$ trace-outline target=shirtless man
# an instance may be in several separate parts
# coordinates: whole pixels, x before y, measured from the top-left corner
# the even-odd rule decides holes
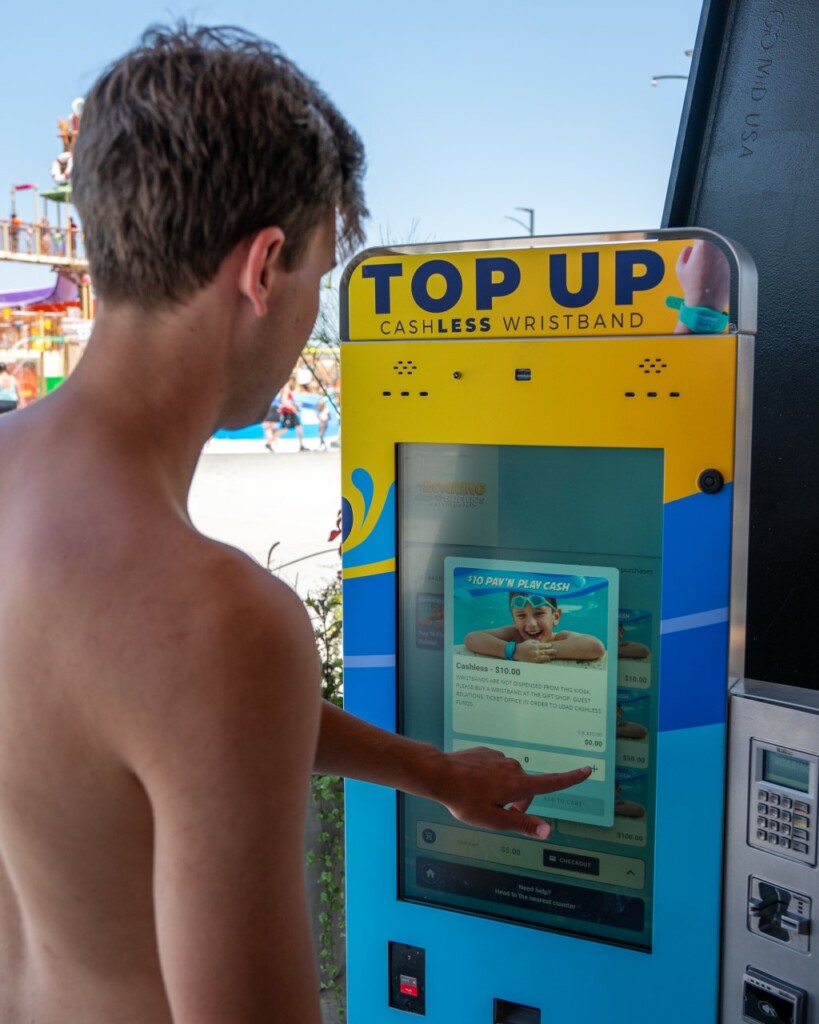
[[[105,73],[87,98],[75,156],[74,195],[83,220],[99,304],[94,333],[78,369],[51,397],[0,420],[0,531],[7,544],[0,597],[0,1020],[5,1024],[319,1024],[320,1012],[305,903],[302,838],[311,770],[343,773],[436,798],[466,822],[544,837],[548,826],[524,812],[532,796],[583,781],[587,771],[530,778],[513,759],[482,749],[449,755],[368,725],[320,702],[317,657],[308,616],[294,593],[239,552],[198,535],[187,516],[188,490],[202,444],[216,429],[257,422],[290,371],[317,315],[319,281],[335,261],[337,215],[345,244],[360,236],[363,153],[358,139],[319,90],[271,48],[233,32],[157,32]]]

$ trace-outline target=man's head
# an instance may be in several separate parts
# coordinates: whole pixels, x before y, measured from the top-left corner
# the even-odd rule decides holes
[[[176,30],[150,29],[138,47],[110,66],[87,95],[74,154],[73,197],[84,223],[86,248],[97,293],[102,299],[152,310],[184,299],[214,279],[221,264],[234,247],[263,228],[275,225],[285,233],[282,255],[288,266],[297,266],[316,228],[338,213],[341,246],[349,247],[360,241],[365,210],[362,188],[364,156],[360,139],[317,86],[268,43],[235,28],[182,28]]]
[[[514,591],[509,593],[509,606],[513,623],[523,640],[536,640],[545,642],[551,639],[561,614],[554,598],[522,591]]]

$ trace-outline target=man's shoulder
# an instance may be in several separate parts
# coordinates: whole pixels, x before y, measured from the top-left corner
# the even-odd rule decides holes
[[[293,590],[244,553],[230,546],[195,533],[167,554],[169,564],[163,566],[162,579],[156,579],[156,601],[172,608],[178,621],[184,621],[204,649],[224,646],[234,658],[244,657],[250,643],[262,650],[288,645],[294,635],[301,639],[312,635],[308,615],[302,602]]]
[[[159,706],[177,701],[217,700],[220,692],[238,693],[277,684],[277,674],[269,669],[276,664],[304,663],[303,649],[315,654],[313,633],[307,610],[293,590],[241,551],[197,533],[189,524],[152,522],[150,534],[117,533],[122,548],[116,553],[109,542],[71,593],[80,599],[76,615],[67,615],[75,622],[90,615],[102,624],[97,644],[78,651],[84,665],[98,678],[103,665],[115,661],[118,670],[111,682],[111,696],[127,708],[132,702],[131,690],[148,696]]]
[[[197,585],[207,593],[211,614],[228,645],[232,646],[239,635],[263,652],[272,649],[282,653],[296,640],[313,642],[312,630],[305,606],[293,589],[243,553],[228,546],[214,543],[197,574]]]
[[[292,590],[239,551],[203,538],[183,544],[152,590],[144,591],[152,605],[142,618],[137,614],[130,628],[142,631],[138,644],[129,644],[128,685],[117,684],[112,695],[123,741],[134,749],[134,764],[141,759],[137,751],[156,750],[155,744],[187,737],[191,743],[205,742],[215,751],[242,738],[250,745],[258,729],[268,742],[281,738],[280,728],[297,728],[305,713],[312,718],[320,689],[318,659],[312,627],[304,605]]]

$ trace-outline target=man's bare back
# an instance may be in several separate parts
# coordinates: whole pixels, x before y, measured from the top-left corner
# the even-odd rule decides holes
[[[318,1024],[320,1015],[305,896],[302,841],[311,770],[347,775],[438,800],[463,822],[547,838],[549,825],[525,812],[533,796],[584,781],[589,770],[529,777],[516,761],[482,748],[449,754],[375,728],[320,700],[317,656],[308,615],[294,594],[243,555],[198,535],[187,518],[187,495],[202,445],[215,429],[259,421],[287,377],[315,322],[321,278],[334,265],[337,219],[348,239],[360,238],[362,150],[355,134],[319,90],[270,46],[231,30],[157,31],[103,75],[87,97],[74,158],[73,193],[83,219],[99,304],[93,333],[78,368],[55,394],[0,419],[0,530],[5,552],[0,600],[0,1021],[4,1024]],[[241,130],[224,146],[220,126],[241,121]]]
[[[0,615],[0,708],[0,829],[3,1011],[2,1022],[155,1021],[171,1020],[159,962],[164,928],[185,928],[216,974],[228,959],[226,919],[232,900],[264,903],[269,880],[256,888],[252,874],[280,870],[289,891],[275,893],[276,904],[290,904],[292,920],[305,916],[292,891],[293,870],[284,871],[277,839],[274,862],[265,864],[266,835],[299,834],[305,794],[282,789],[280,781],[295,773],[307,780],[318,722],[317,672],[309,625],[296,599],[239,554],[200,537],[165,492],[150,449],[136,458],[115,430],[77,405],[71,388],[62,396],[0,422],[0,528],[9,542]],[[255,732],[264,733],[264,758],[255,767],[260,789],[250,793],[244,764],[241,791],[230,794],[230,762],[251,748]],[[231,941],[276,943],[269,931],[268,923],[245,921]],[[161,893],[174,905],[174,922],[154,919],[154,898]],[[249,691],[254,665],[264,672],[270,702]],[[156,852],[155,817],[179,815]],[[292,663],[303,662],[297,675],[277,679],[276,665]],[[263,608],[269,640],[253,635]],[[187,883],[195,887],[197,907],[186,907]],[[237,829],[226,816],[226,805],[244,822]],[[304,647],[288,658],[296,631]],[[211,658],[230,659],[217,676]],[[184,858],[177,861],[174,843],[185,844]],[[300,840],[288,854],[300,858]],[[219,779],[208,775],[219,764]]]

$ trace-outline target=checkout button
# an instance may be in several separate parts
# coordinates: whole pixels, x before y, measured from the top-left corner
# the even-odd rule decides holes
[[[600,862],[598,858],[571,853],[549,850],[548,848],[543,850],[543,865],[547,868],[555,868],[595,876],[600,875]]]

